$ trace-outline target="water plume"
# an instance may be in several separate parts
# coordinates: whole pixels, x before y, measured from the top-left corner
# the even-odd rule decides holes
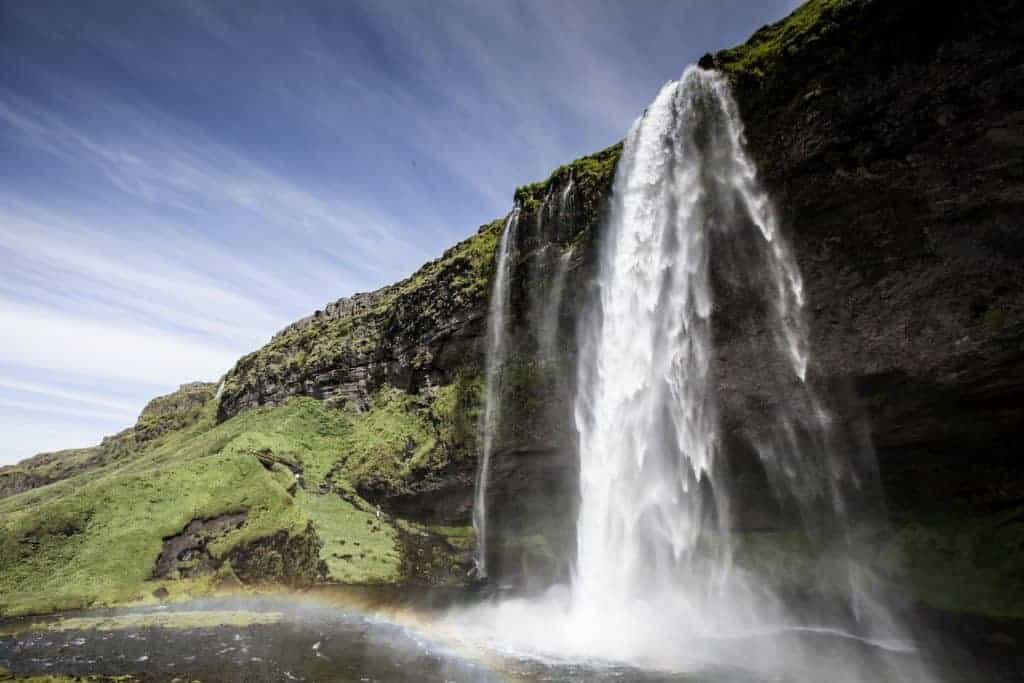
[[[928,680],[865,568],[854,561],[850,517],[871,499],[873,455],[864,443],[850,442],[809,380],[811,354],[804,311],[805,293],[798,266],[781,233],[776,212],[746,152],[741,118],[724,76],[691,66],[678,81],[667,84],[628,134],[615,177],[609,214],[602,228],[595,300],[580,320],[575,407],[580,479],[576,564],[569,586],[555,586],[542,598],[506,599],[454,613],[449,617],[465,634],[494,648],[564,657],[624,661],[677,671],[716,671],[733,668],[806,680]],[[751,501],[738,494],[726,438],[744,441],[789,527],[775,538],[801,539],[794,548],[772,548],[779,553],[822,552],[814,571],[827,577],[828,587],[798,601],[774,587],[763,567],[737,556],[748,551],[738,520]],[[744,323],[753,327],[750,375],[764,399],[765,410],[749,413],[742,429],[723,433],[715,329],[727,299],[718,300],[719,289],[740,302]],[[817,649],[843,651],[840,671]],[[494,297],[504,296],[507,273],[499,269]],[[498,298],[492,304],[492,319],[505,303]],[[501,358],[488,358],[488,386],[493,366]]]

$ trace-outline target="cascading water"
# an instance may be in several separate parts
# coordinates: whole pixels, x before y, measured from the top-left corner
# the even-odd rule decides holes
[[[489,482],[491,457],[500,420],[500,378],[506,355],[506,335],[507,313],[510,298],[509,281],[520,211],[517,205],[509,215],[504,225],[499,245],[488,319],[485,379],[485,406],[482,422],[483,447],[476,480],[473,513],[473,526],[477,541],[475,562],[477,574],[481,577],[487,576],[487,508],[486,493]]]
[[[809,347],[803,315],[804,293],[798,267],[780,235],[773,207],[744,148],[741,122],[726,80],[717,73],[690,66],[679,81],[667,84],[629,133],[618,166],[600,254],[597,301],[580,322],[575,416],[578,433],[580,490],[577,560],[570,586],[552,588],[544,598],[507,599],[455,614],[454,621],[464,633],[487,640],[494,647],[690,670],[742,665],[800,680],[829,680],[928,679],[916,664],[894,666],[859,659],[837,673],[826,667],[812,674],[815,646],[756,640],[767,633],[832,633],[858,643],[900,650],[905,646],[882,600],[873,598],[850,555],[847,515],[870,486],[870,458],[857,459],[864,445],[842,446],[826,408],[807,384]],[[752,351],[767,409],[743,434],[781,508],[796,510],[793,534],[828,550],[827,572],[834,573],[842,595],[829,597],[828,606],[789,605],[757,569],[734,562],[733,520],[748,501],[736,496],[720,424],[713,317],[718,303],[715,273],[746,293],[752,318],[765,334]],[[492,302],[492,336],[503,318],[503,300]],[[494,297],[504,297],[508,274],[500,264]],[[488,399],[494,366],[501,356],[488,359]]]
[[[700,481],[713,475],[715,455],[715,409],[708,383],[711,352],[707,222],[711,219],[702,170],[704,152],[693,135],[710,99],[709,80],[693,70],[679,83],[665,88],[631,132],[620,163],[600,269],[599,315],[584,333],[576,411],[580,457],[581,503],[578,527],[578,568],[573,593],[581,603],[599,595],[601,601],[630,602],[641,595],[672,596],[682,581],[693,584],[693,576],[682,576],[706,521]]]
[[[559,317],[561,310],[566,281],[570,264],[574,254],[574,249],[570,247],[556,259],[549,292],[541,315],[539,354],[542,361],[552,361],[558,357]]]

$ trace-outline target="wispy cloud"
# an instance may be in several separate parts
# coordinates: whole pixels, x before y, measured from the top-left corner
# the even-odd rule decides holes
[[[80,417],[122,422],[131,419],[130,413],[123,413],[94,410],[44,403],[20,401],[0,397],[0,407],[28,413],[40,413],[71,417]]]
[[[133,405],[123,401],[113,400],[100,394],[63,388],[59,386],[55,386],[23,381],[8,377],[0,376],[0,388],[61,400],[109,409],[102,415],[123,417],[127,415],[131,416],[135,409]],[[6,405],[22,405],[17,402],[10,402]]]
[[[348,198],[313,194],[184,125],[168,120],[158,112],[128,105],[55,78],[65,96],[79,107],[104,108],[107,131],[85,132],[67,114],[61,115],[35,105],[10,92],[0,91],[0,120],[22,136],[23,141],[70,164],[91,166],[122,192],[143,203],[181,211],[198,219],[230,216],[233,221],[247,220],[265,226],[286,226],[290,235],[310,241],[322,240],[336,259],[353,269],[386,268],[396,259],[415,264],[428,255],[404,239],[403,233],[386,212],[371,210]],[[385,252],[391,260],[381,260]],[[334,248],[344,243],[344,250]]]
[[[214,379],[228,369],[238,357],[237,350],[211,345],[184,335],[140,325],[126,326],[84,318],[35,306],[26,306],[9,299],[0,297],[0,328],[5,330],[4,344],[0,350],[0,362],[50,370],[63,369],[101,380],[105,378],[147,382],[154,385],[175,386],[185,379]]]
[[[616,141],[661,85],[704,51],[733,43],[793,7],[797,1],[697,0],[583,0],[470,3],[463,0],[293,3],[189,1],[129,8],[121,3],[6,3],[0,27],[0,112],[0,330],[0,428],[5,434],[0,463],[60,446],[83,445],[128,424],[150,397],[193,379],[214,379],[285,324],[338,297],[393,282],[510,207],[514,186],[540,178],[561,163]]]

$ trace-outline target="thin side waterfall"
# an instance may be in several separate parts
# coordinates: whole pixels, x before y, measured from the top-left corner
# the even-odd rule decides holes
[[[576,247],[570,247],[556,258],[549,293],[540,318],[539,353],[543,361],[555,361],[558,356],[559,320],[568,272]],[[557,207],[557,216],[563,220],[568,220],[574,208],[573,193],[575,186],[571,172],[569,178],[559,197]]]
[[[575,412],[580,478],[576,562],[569,585],[552,587],[543,598],[510,598],[453,613],[452,620],[470,637],[504,649],[690,671],[753,671],[772,680],[931,680],[916,659],[908,655],[894,664],[885,653],[908,652],[907,640],[866,569],[855,560],[851,516],[866,520],[873,487],[873,455],[869,444],[835,423],[826,402],[809,384],[810,356],[803,285],[798,266],[780,231],[777,215],[745,149],[742,122],[725,77],[715,72],[690,66],[679,81],[667,83],[627,135],[617,169],[608,216],[602,228],[595,298],[579,321]],[[758,502],[738,493],[731,457],[756,465],[767,485],[760,495],[776,501],[785,534],[761,534],[767,564],[752,563],[741,513]],[[763,400],[726,434],[721,419],[728,404],[719,394],[721,373],[747,373]],[[777,587],[787,553],[802,560],[819,552],[799,601]],[[736,301],[744,332],[732,334],[729,347],[716,348],[716,310]],[[500,330],[504,277],[499,271],[492,307],[492,330]],[[818,643],[799,639],[806,634],[826,634],[842,642],[826,656]],[[492,373],[503,356],[494,340],[488,364],[488,411],[492,410]],[[748,354],[744,363],[718,366],[725,351]],[[805,544],[785,548],[782,538]]]
[[[539,284],[530,288],[529,299],[528,325],[532,326],[538,341],[538,359],[542,361],[546,359],[544,340],[547,333],[543,323],[547,320],[547,311],[552,304],[546,288],[539,286],[547,277],[557,253],[557,245],[547,234],[547,221],[549,216],[557,221],[559,205],[558,201],[553,201],[550,190],[536,210],[535,222],[533,234],[539,243],[543,244],[535,258],[531,259],[526,275],[531,283]]]
[[[573,192],[575,188],[574,179],[570,170],[569,179],[561,194],[559,202],[559,209],[560,215],[566,216],[569,211],[573,209]]]
[[[557,257],[551,282],[550,293],[544,307],[540,327],[540,344],[539,353],[543,361],[551,361],[557,358],[558,351],[557,346],[559,331],[559,319],[568,271],[575,250],[571,246],[566,252]]]
[[[487,577],[487,508],[486,493],[490,476],[490,464],[496,433],[500,424],[500,378],[506,355],[506,334],[507,314],[510,298],[509,281],[520,211],[517,205],[505,221],[496,259],[496,268],[489,309],[487,335],[487,353],[485,363],[485,406],[481,428],[483,447],[475,485],[473,516],[473,526],[477,541],[475,563],[478,576]]]

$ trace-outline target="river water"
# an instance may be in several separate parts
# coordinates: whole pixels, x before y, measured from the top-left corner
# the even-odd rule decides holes
[[[445,612],[409,611],[382,616],[296,598],[289,598],[204,600],[167,606],[105,610],[62,615],[79,621],[84,627],[53,631],[61,616],[38,620],[0,622],[0,665],[18,675],[129,675],[143,681],[165,681],[177,677],[211,683],[234,681],[411,681],[434,682],[547,681],[551,682],[612,681],[715,683],[815,682],[840,679],[842,671],[870,666],[880,682],[909,661],[927,659],[943,681],[1018,681],[1023,663],[1011,643],[1012,636],[1004,634],[1002,654],[973,655],[932,641],[923,652],[892,651],[827,632],[780,632],[755,634],[728,643],[711,639],[686,643],[697,655],[685,672],[625,665],[601,660],[541,657],[496,644],[475,643],[446,627]],[[763,652],[801,652],[799,666],[766,668]],[[232,625],[197,626],[203,615],[233,615]],[[613,633],[617,625],[609,621],[604,626]]]

